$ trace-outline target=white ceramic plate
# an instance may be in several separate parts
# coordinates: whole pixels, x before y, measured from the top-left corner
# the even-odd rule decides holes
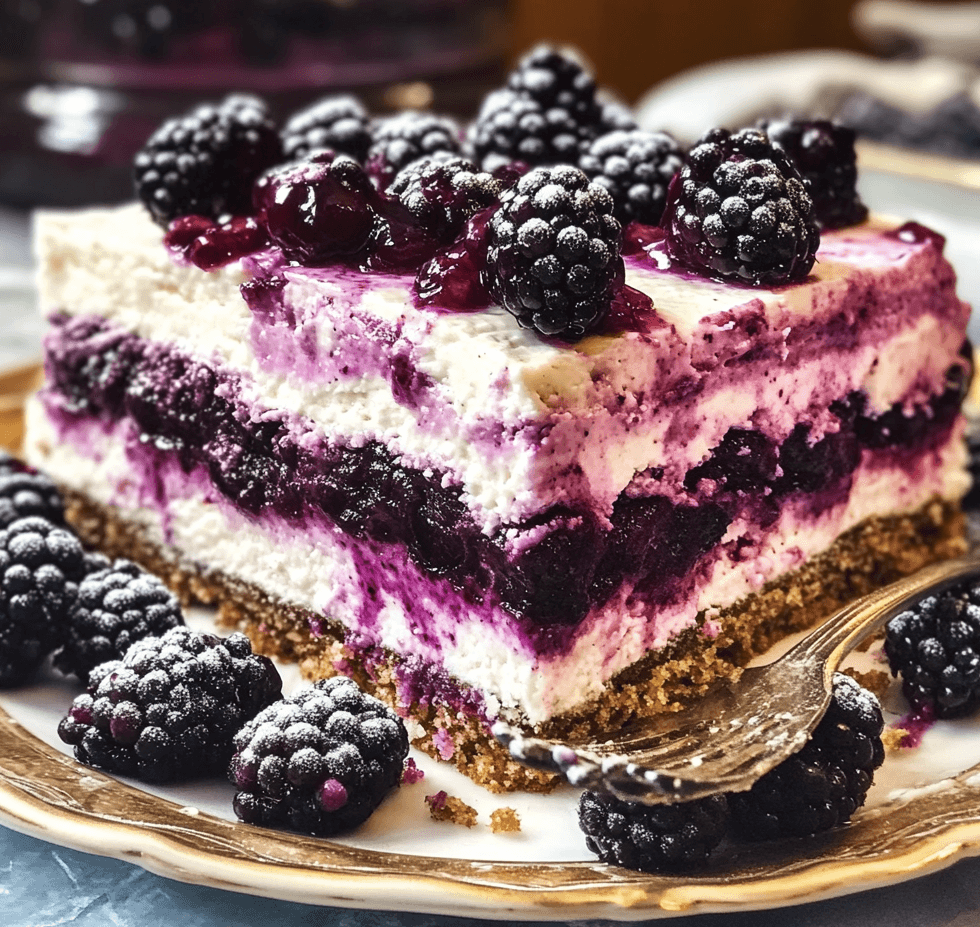
[[[925,112],[948,97],[976,86],[977,70],[964,64],[932,56],[913,60],[895,59],[887,60],[850,51],[818,49],[725,59],[691,68],[650,88],[636,104],[637,121],[644,128],[669,131],[686,142],[692,142],[713,126],[736,127],[758,117],[760,113],[809,112],[825,117],[834,111],[842,96],[861,90],[909,112]]]

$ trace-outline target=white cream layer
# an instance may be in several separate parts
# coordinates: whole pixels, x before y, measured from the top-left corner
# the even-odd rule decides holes
[[[352,290],[349,274],[287,268],[287,299],[304,314],[323,359],[346,351],[354,363],[394,333],[391,351],[405,351],[414,368],[435,383],[424,408],[409,408],[394,399],[389,381],[377,371],[320,379],[277,368],[273,358],[255,356],[250,335],[254,320],[237,288],[247,275],[239,263],[211,273],[174,263],[161,245],[161,232],[138,205],[73,213],[40,213],[36,225],[42,311],[100,315],[127,330],[244,372],[252,392],[243,397],[259,406],[297,413],[313,421],[331,440],[384,442],[407,466],[444,472],[487,532],[525,519],[558,504],[587,506],[605,514],[638,472],[663,467],[662,486],[676,486],[732,426],[751,426],[781,442],[801,420],[811,425],[811,441],[838,427],[826,405],[856,389],[868,393],[871,412],[883,411],[897,401],[912,403],[940,391],[943,377],[960,346],[967,310],[960,303],[945,307],[954,320],[915,310],[917,288],[948,265],[924,248],[881,237],[882,225],[873,224],[827,236],[810,281],[778,291],[750,290],[631,266],[627,281],[650,295],[669,328],[656,333],[590,337],[571,348],[544,344],[501,309],[472,313],[436,312],[414,308],[410,277],[362,277]],[[752,339],[732,342],[732,319],[752,310],[790,346],[795,325],[829,312],[854,289],[864,287],[893,303],[898,322],[889,338],[851,350],[818,345],[791,364],[744,361],[737,376],[704,376],[705,388],[691,401],[665,400],[672,386],[699,375],[693,366],[724,342],[729,365],[751,350]]]

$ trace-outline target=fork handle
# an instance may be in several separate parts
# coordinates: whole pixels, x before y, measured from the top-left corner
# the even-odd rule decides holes
[[[929,594],[938,594],[966,579],[980,576],[980,557],[970,556],[943,561],[927,566],[844,607],[791,649],[784,659],[808,663],[814,659],[824,662],[828,691],[834,673],[846,655],[857,645],[909,605]]]

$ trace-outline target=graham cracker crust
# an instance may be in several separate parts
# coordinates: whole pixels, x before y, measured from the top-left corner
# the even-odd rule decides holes
[[[743,666],[785,635],[812,626],[853,599],[911,573],[929,563],[965,553],[964,520],[958,504],[935,500],[913,514],[871,518],[839,537],[827,551],[710,618],[712,634],[707,633],[704,616],[665,649],[649,656],[615,676],[598,699],[538,726],[535,733],[552,738],[594,739],[639,715],[677,710],[685,701],[699,696],[715,679],[738,676]],[[219,625],[244,630],[257,652],[298,663],[304,676],[313,680],[345,672],[408,719],[413,744],[428,755],[452,762],[462,773],[492,791],[550,791],[557,783],[554,777],[519,765],[492,738],[485,720],[475,713],[430,703],[404,704],[397,676],[399,656],[387,651],[358,652],[345,645],[344,627],[302,608],[275,601],[251,584],[214,572],[205,573],[176,559],[147,538],[141,528],[75,491],[64,489],[67,517],[85,543],[111,556],[133,559],[163,579],[185,603],[216,605]]]

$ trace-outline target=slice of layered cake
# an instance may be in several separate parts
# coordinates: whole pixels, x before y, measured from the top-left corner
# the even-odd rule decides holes
[[[918,226],[873,218],[820,235],[801,176],[762,132],[714,135],[693,151],[671,187],[663,228],[620,224],[612,189],[570,167],[506,169],[494,177],[450,154],[412,165],[379,194],[352,160],[329,154],[274,170],[256,183],[252,216],[228,221],[180,212],[163,216],[164,231],[140,205],[37,217],[41,305],[52,321],[46,344],[46,385],[30,407],[26,455],[66,489],[70,519],[90,544],[145,562],[189,599],[217,603],[221,620],[244,626],[260,650],[298,661],[311,678],[348,672],[412,720],[415,743],[493,789],[546,787],[544,776],[515,765],[489,734],[498,718],[550,737],[613,729],[635,714],[671,709],[792,630],[814,623],[855,596],[962,548],[958,501],[967,488],[960,405],[971,371],[964,343],[967,314],[938,236]]]

